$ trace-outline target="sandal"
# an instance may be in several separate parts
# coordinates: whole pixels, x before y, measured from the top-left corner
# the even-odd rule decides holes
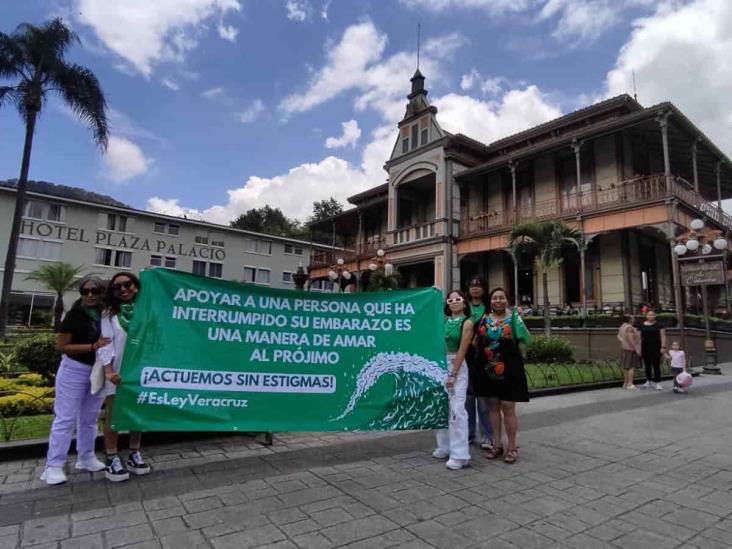
[[[490,460],[499,458],[504,452],[504,450],[502,446],[494,446],[486,450],[485,458],[490,459]]]
[[[518,448],[513,448],[515,449],[508,449],[504,457],[504,462],[508,464],[512,464],[516,463],[518,456]]]

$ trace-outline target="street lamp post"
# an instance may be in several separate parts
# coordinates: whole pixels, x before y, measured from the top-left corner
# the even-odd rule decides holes
[[[352,275],[344,266],[345,261],[341,258],[338,258],[336,262],[336,266],[329,271],[328,276],[333,283],[338,285],[338,293],[342,292],[346,285],[350,283]]]
[[[715,343],[711,335],[708,293],[707,285],[713,285],[726,284],[726,274],[725,261],[728,244],[727,239],[721,235],[721,231],[706,229],[702,219],[693,219],[690,224],[691,230],[677,239],[679,243],[674,248],[674,252],[678,257],[681,272],[682,284],[686,286],[701,286],[702,302],[705,330],[705,356],[704,373],[711,374],[720,374],[721,370],[717,365],[717,353]],[[718,253],[712,255],[713,250]]]
[[[301,261],[295,273],[292,274],[292,279],[296,290],[304,290],[305,285],[309,277]]]

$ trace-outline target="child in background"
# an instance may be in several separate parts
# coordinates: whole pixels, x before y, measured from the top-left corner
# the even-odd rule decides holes
[[[672,341],[671,348],[668,352],[670,360],[671,371],[674,378],[673,391],[676,393],[682,393],[686,391],[677,384],[676,377],[681,373],[687,371],[687,361],[685,353],[680,347],[679,343],[676,341]]]

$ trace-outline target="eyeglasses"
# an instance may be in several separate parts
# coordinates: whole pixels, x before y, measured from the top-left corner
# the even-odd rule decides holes
[[[97,296],[103,293],[101,289],[97,287],[92,287],[94,288],[80,288],[79,292],[81,296],[86,296],[88,295]]]
[[[463,303],[464,301],[462,297],[455,297],[451,298],[448,298],[445,302],[449,305]]]
[[[129,290],[136,286],[135,285],[135,284],[132,280],[128,280],[120,283],[115,283],[111,286],[113,291],[119,291],[123,288]]]
[[[469,284],[470,287],[482,287],[482,285],[480,281],[474,280],[475,281],[471,281]]]

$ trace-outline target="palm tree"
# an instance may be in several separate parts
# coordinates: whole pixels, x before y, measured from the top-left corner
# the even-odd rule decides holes
[[[545,221],[543,222],[528,222],[514,225],[509,235],[509,245],[515,258],[518,253],[526,252],[534,254],[537,269],[542,275],[544,322],[545,335],[550,335],[551,331],[550,306],[548,291],[548,271],[560,265],[563,259],[562,252],[569,246],[580,248],[581,244],[581,236],[580,232],[560,221]]]
[[[81,266],[75,267],[66,263],[60,262],[44,265],[27,275],[25,280],[32,280],[40,282],[44,287],[56,293],[56,300],[54,312],[54,331],[58,331],[64,310],[63,296],[66,292],[75,288],[80,280],[80,275],[84,268]]]
[[[97,78],[89,69],[67,61],[65,57],[66,51],[79,40],[78,36],[65,25],[61,19],[57,18],[40,26],[21,23],[11,35],[0,33],[0,81],[9,80],[11,85],[0,85],[0,107],[7,103],[15,105],[26,126],[25,139],[20,174],[17,187],[15,207],[3,278],[2,291],[0,295],[0,338],[5,336],[8,306],[15,266],[21,218],[23,213],[33,139],[36,121],[46,99],[51,92],[57,93],[70,110],[89,126],[93,133],[94,140],[102,150],[106,150],[109,134],[106,113],[106,101]]]

